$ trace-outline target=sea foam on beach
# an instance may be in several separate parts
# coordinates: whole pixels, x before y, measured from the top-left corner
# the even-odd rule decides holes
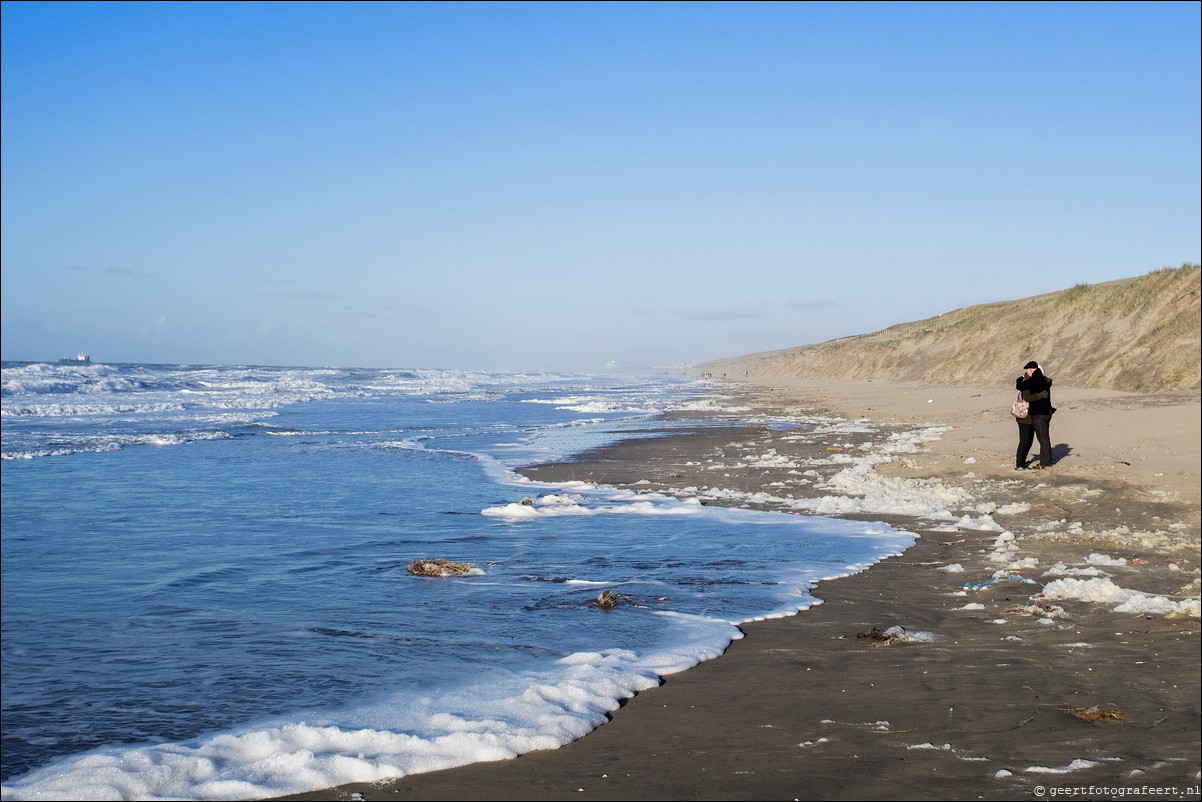
[[[569,742],[602,723],[621,700],[726,649],[743,621],[792,614],[817,602],[808,590],[817,582],[861,570],[912,545],[915,536],[878,523],[708,506],[703,499],[619,490],[578,482],[553,485],[524,480],[511,469],[633,437],[659,436],[675,424],[653,413],[687,405],[726,409],[701,384],[682,380],[438,371],[5,363],[3,370],[3,795],[4,799],[117,798],[231,799],[270,796],[505,757]],[[467,575],[432,578],[409,575],[407,565],[425,557],[471,563]],[[611,610],[592,604],[602,588],[618,600]],[[795,424],[800,432],[837,423]]]
[[[1108,578],[1095,577],[1088,579],[1062,578],[1054,580],[1045,585],[1040,597],[1049,600],[1078,600],[1108,605],[1117,613],[1151,614],[1156,615],[1178,615],[1198,618],[1202,613],[1202,603],[1197,599],[1175,600],[1162,595],[1148,594],[1121,587]]]

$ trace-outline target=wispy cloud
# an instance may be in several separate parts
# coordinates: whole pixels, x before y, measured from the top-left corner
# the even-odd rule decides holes
[[[93,266],[78,264],[59,266],[58,269],[64,272],[75,273],[97,273],[104,276],[131,277],[146,277],[148,273],[119,265],[111,265],[101,268],[97,268]]]
[[[797,314],[801,312],[810,312],[837,307],[837,302],[827,299],[809,299],[730,304],[722,306],[676,310],[675,315],[682,320],[700,322],[730,322],[770,318],[785,314]]]
[[[337,300],[342,297],[336,294],[315,290],[296,290],[287,292],[273,293],[269,293],[281,298],[292,301],[307,302],[316,302]]]
[[[161,334],[167,330],[168,324],[168,320],[164,315],[142,324],[138,330],[138,334],[139,338],[145,338]]]
[[[322,290],[303,287],[300,281],[295,279],[287,279],[287,280],[271,282],[260,294],[266,297],[277,298],[287,301],[308,303],[315,302],[325,302],[339,300],[344,296]]]
[[[682,320],[704,322],[713,322],[734,321],[761,318],[771,314],[773,304],[765,302],[734,304],[717,307],[678,310],[675,315]]]

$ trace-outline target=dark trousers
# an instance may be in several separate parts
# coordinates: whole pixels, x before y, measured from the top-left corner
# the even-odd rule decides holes
[[[1039,457],[1040,467],[1049,467],[1052,463],[1052,450],[1050,440],[1049,427],[1051,415],[1030,415],[1031,424],[1019,422],[1019,442],[1016,457],[1016,467],[1025,467],[1028,455],[1034,439],[1038,438],[1040,448]]]

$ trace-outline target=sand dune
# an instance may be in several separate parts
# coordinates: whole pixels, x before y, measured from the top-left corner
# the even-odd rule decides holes
[[[1158,393],[1197,389],[1202,386],[1199,264],[1186,264],[1179,268],[1164,268],[1139,277],[1093,285],[1081,284],[1063,291],[1023,299],[967,307],[928,319],[894,326],[878,332],[821,343],[712,361],[697,365],[693,372],[752,377],[924,380],[946,383],[993,384],[1006,379],[1031,358],[1039,361],[1061,386]]]

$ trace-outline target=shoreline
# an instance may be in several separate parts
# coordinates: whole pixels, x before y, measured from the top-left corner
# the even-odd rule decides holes
[[[721,657],[699,664],[628,700],[598,729],[568,745],[515,758],[288,797],[296,799],[524,799],[995,798],[1038,795],[1037,788],[1088,787],[1118,789],[1085,797],[1110,798],[1135,787],[1177,788],[1167,798],[1197,798],[1201,762],[1197,613],[1167,615],[1145,601],[1160,598],[1174,605],[1199,595],[1199,395],[1146,396],[1056,387],[1052,434],[1056,464],[1050,472],[1013,472],[1014,427],[1005,390],[919,383],[773,381],[716,387],[758,409],[779,414],[797,410],[904,427],[933,423],[951,427],[922,451],[875,466],[876,479],[924,492],[934,486],[963,490],[973,514],[996,516],[1001,533],[894,515],[855,514],[919,534],[916,545],[857,574],[821,583],[812,592],[825,602],[790,617],[749,623]],[[735,430],[712,430],[609,446],[562,465],[534,466],[521,472],[541,479],[588,478],[599,483],[679,490],[696,485],[702,460],[729,441]],[[1043,574],[1056,565],[1069,572],[1070,586],[1093,580],[1145,595],[1126,611],[1079,598],[1032,599],[1056,578]],[[788,454],[787,429],[734,427],[752,450]],[[932,636],[932,641],[872,645],[857,634],[895,626]],[[723,477],[723,484],[761,491],[783,478],[770,471],[749,469]],[[1127,721],[1083,720],[1070,712],[1090,709],[1118,711]],[[999,570],[1031,581],[990,581]]]

